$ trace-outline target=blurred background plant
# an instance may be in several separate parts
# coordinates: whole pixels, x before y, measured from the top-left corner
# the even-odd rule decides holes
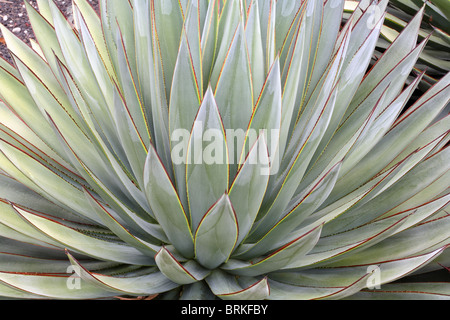
[[[419,34],[419,41],[429,37],[427,45],[420,57],[416,66],[414,69],[416,74],[411,76],[411,80],[425,69],[426,73],[418,89],[425,91],[450,70],[450,1],[446,0],[434,0],[430,1],[418,0],[390,0],[388,6],[387,12],[384,24],[381,31],[381,36],[377,46],[375,61],[381,55],[404,28],[423,5],[425,9],[424,17]],[[351,1],[347,0],[345,6],[344,22],[355,9],[360,1]]]

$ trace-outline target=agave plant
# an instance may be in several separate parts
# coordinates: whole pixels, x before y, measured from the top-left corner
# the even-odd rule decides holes
[[[450,298],[450,285],[445,268],[450,262],[450,216],[445,210],[449,203],[449,116],[440,116],[450,97],[450,73],[415,101],[409,101],[424,73],[406,83],[428,39],[417,43],[424,8],[420,10],[373,66],[369,68],[384,20],[388,1],[362,1],[343,26],[344,1],[233,0],[221,1],[197,0],[101,0],[99,14],[84,0],[74,0],[74,24],[69,23],[51,0],[38,0],[39,12],[25,3],[38,41],[32,49],[2,27],[15,66],[0,61],[0,253],[0,297],[78,299],[156,295],[162,299],[288,299],[397,298]],[[438,276],[437,280],[416,283],[421,274]]]

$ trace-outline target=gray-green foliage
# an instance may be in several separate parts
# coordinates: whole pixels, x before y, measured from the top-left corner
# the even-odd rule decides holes
[[[449,264],[450,217],[446,211],[449,201],[449,116],[442,113],[450,98],[450,75],[446,74],[418,99],[410,100],[424,75],[410,76],[428,41],[418,38],[424,9],[419,10],[374,65],[369,68],[383,26],[388,1],[360,1],[341,27],[345,1],[235,0],[220,1],[198,0],[101,0],[99,16],[85,0],[74,0],[74,27],[67,21],[51,0],[38,0],[40,12],[25,3],[38,41],[31,49],[3,27],[2,31],[14,60],[14,67],[0,60],[0,179],[0,297],[27,298],[84,299],[125,295],[189,299],[241,299],[450,298],[450,283],[406,283],[419,272],[432,272]],[[197,161],[206,145],[200,134],[208,130],[215,135],[215,161]],[[174,161],[174,150],[182,133],[187,131],[184,162]],[[230,145],[233,132],[244,132],[243,140]]]

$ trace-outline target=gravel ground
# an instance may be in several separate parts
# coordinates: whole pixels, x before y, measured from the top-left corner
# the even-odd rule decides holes
[[[25,7],[24,0],[0,0],[0,23],[1,23],[25,42],[29,45],[29,39],[34,39],[35,37],[29,21]],[[66,16],[66,17],[70,17],[72,4],[72,0],[53,0],[55,3]],[[4,40],[0,32],[0,56],[9,61],[11,60],[7,49],[4,43]],[[87,0],[98,11],[98,4],[99,0]],[[34,8],[38,8],[36,0],[27,0]]]

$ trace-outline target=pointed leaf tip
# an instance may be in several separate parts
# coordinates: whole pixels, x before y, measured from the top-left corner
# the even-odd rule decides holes
[[[196,259],[204,266],[211,269],[216,268],[228,260],[236,245],[238,234],[238,228],[237,219],[235,213],[228,195],[225,193],[205,215],[200,223],[195,236],[195,247]]]

